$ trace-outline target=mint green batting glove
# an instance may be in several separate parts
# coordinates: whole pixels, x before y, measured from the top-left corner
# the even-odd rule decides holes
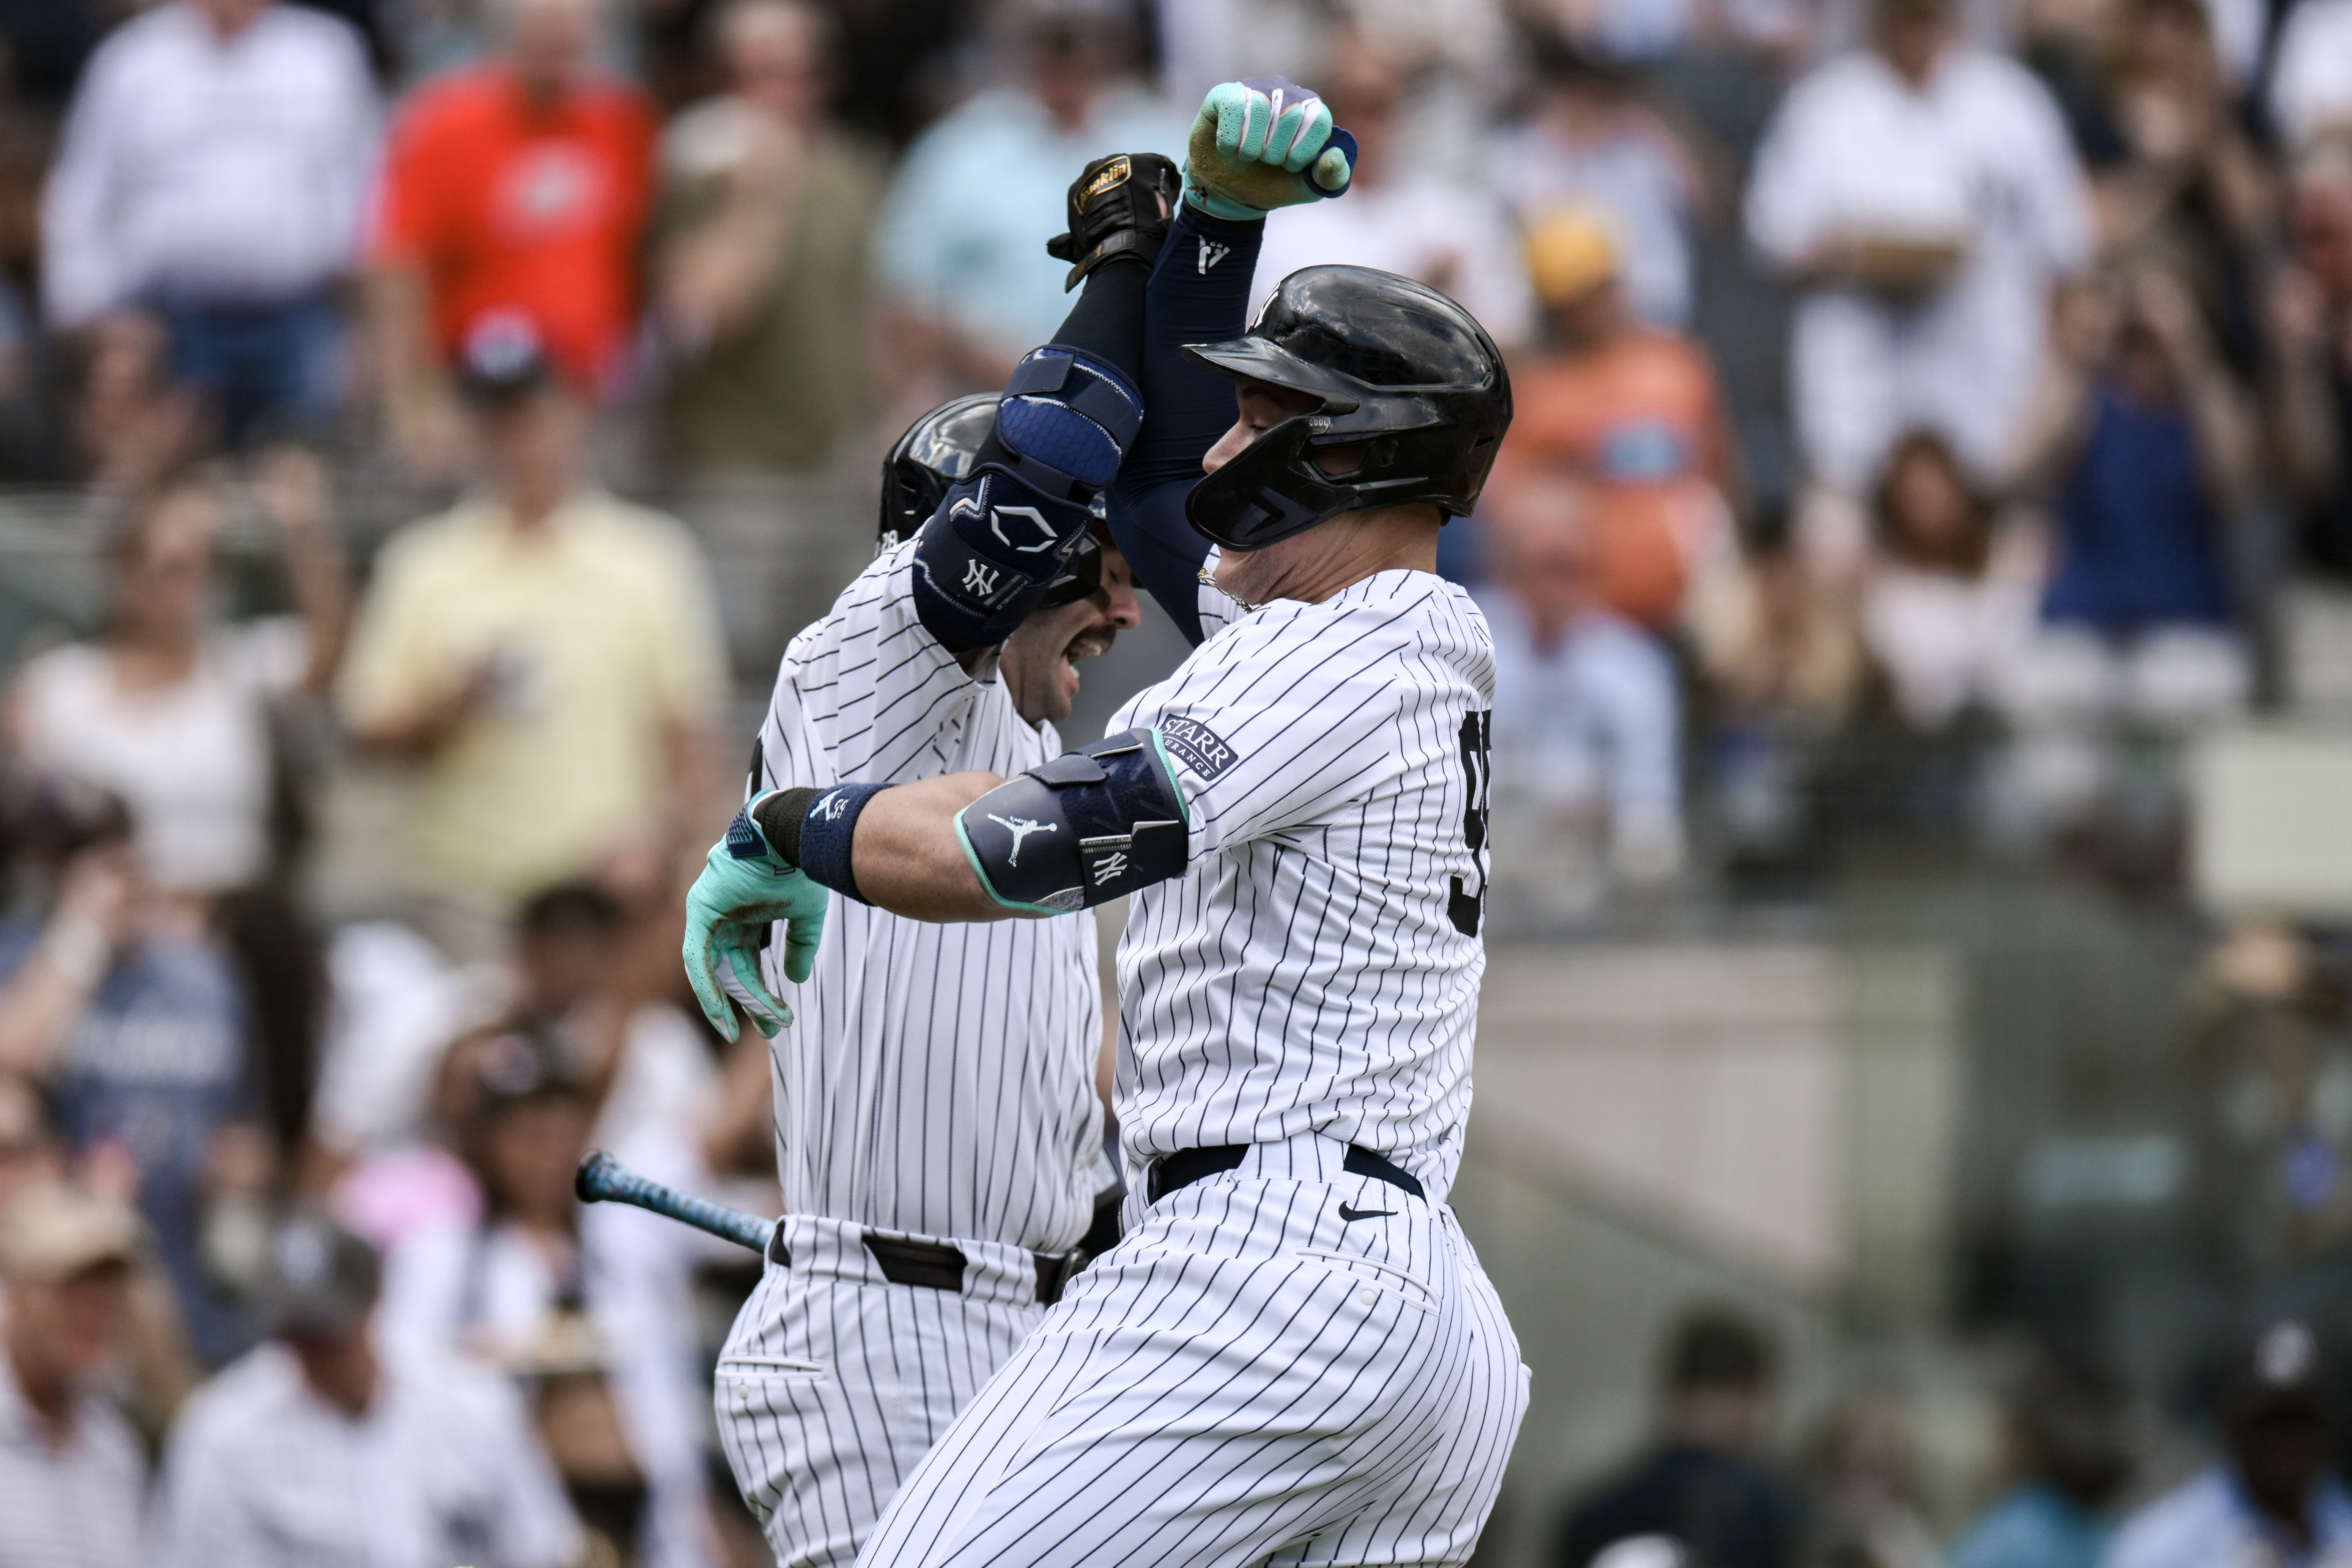
[[[754,797],[735,817],[723,838],[710,848],[705,866],[688,893],[683,956],[686,970],[703,1013],[719,1035],[730,1042],[739,1037],[738,1007],[768,1039],[793,1020],[791,1009],[766,989],[759,957],[772,921],[786,921],[783,973],[796,984],[811,974],[829,906],[830,891],[777,855],[751,816],[752,808],[772,791]]]
[[[1351,182],[1356,153],[1354,137],[1334,127],[1328,107],[1314,91],[1276,76],[1222,83],[1208,93],[1191,131],[1183,188],[1185,199],[1211,216],[1238,221],[1262,220],[1272,208],[1342,195]]]

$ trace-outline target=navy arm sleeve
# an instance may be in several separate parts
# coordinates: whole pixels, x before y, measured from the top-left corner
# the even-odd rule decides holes
[[[1192,643],[1202,641],[1198,576],[1210,545],[1183,515],[1186,497],[1202,474],[1201,460],[1234,421],[1235,407],[1231,380],[1184,359],[1183,344],[1231,340],[1245,332],[1251,284],[1263,236],[1264,222],[1223,220],[1181,205],[1145,288],[1141,385],[1146,418],[1109,492],[1108,520],[1114,538],[1138,577]]]

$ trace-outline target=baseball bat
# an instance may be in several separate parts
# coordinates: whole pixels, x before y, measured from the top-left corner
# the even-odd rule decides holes
[[[688,1194],[632,1171],[607,1152],[597,1149],[583,1157],[575,1173],[575,1194],[583,1203],[617,1202],[637,1206],[703,1230],[764,1256],[773,1235],[775,1222]]]

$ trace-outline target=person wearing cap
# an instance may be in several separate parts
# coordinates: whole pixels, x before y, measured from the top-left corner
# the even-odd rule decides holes
[[[2147,1506],[2124,1525],[2105,1568],[2210,1568],[2254,1563],[2287,1568],[2335,1568],[2352,1557],[2352,1497],[2336,1476],[2340,1420],[2330,1366],[2308,1324],[2287,1320],[2269,1326],[2238,1354],[2225,1376],[2219,1412],[2221,1456],[2200,1474]]]
[[[150,1563],[161,1568],[304,1568],[326,1563],[366,1563],[386,1568],[446,1568],[459,1562],[494,1568],[564,1568],[579,1560],[580,1531],[514,1391],[499,1377],[430,1358],[394,1359],[380,1352],[372,1320],[380,1285],[377,1258],[367,1243],[318,1215],[294,1214],[271,1235],[258,1304],[271,1337],[192,1397],[164,1454]]]
[[[449,369],[462,357],[472,325],[486,312],[528,307],[538,313],[549,353],[583,393],[603,395],[623,374],[641,307],[640,246],[652,199],[656,126],[651,106],[636,88],[600,72],[595,63],[605,7],[602,0],[503,0],[487,9],[499,34],[496,50],[487,61],[444,74],[415,92],[394,116],[378,189],[367,259],[367,306],[392,440],[413,467],[438,478],[455,468],[462,449],[462,423],[450,393]]]
[[[1577,479],[1589,488],[1591,570],[1600,604],[1637,625],[1663,632],[1679,624],[1696,578],[1737,558],[1731,508],[1743,492],[1737,446],[1710,362],[1703,347],[1678,333],[1643,324],[1629,309],[1612,222],[1598,209],[1570,204],[1551,208],[1529,223],[1522,246],[1545,321],[1541,345],[1512,363],[1517,409],[1513,438],[1498,457],[1491,483],[1496,522],[1502,530],[1542,501],[1535,495],[1544,477]]]
[[[142,1562],[140,1535],[147,1484],[142,1451],[129,1424],[96,1392],[95,1377],[113,1349],[143,1227],[129,1207],[49,1182],[20,1191],[0,1214],[0,1563],[11,1568],[130,1568]]]
[[[696,842],[708,823],[709,726],[723,697],[723,668],[707,572],[690,535],[674,519],[622,502],[588,480],[588,407],[530,316],[499,310],[476,321],[464,341],[463,380],[481,447],[483,486],[449,511],[398,531],[381,552],[339,691],[345,718],[362,747],[415,763],[422,773],[413,824],[425,929],[457,959],[496,952],[515,903],[538,889],[593,872],[623,848]]]

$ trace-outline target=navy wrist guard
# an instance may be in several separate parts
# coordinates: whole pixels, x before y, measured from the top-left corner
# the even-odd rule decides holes
[[[1180,784],[1154,730],[1129,730],[1018,775],[964,808],[956,818],[958,837],[987,894],[1001,906],[1036,913],[1063,913],[1099,904],[1182,874],[1188,860],[1188,812]]]
[[[844,784],[820,792],[811,791],[798,830],[795,862],[809,879],[860,902],[866,902],[856,883],[852,863],[852,847],[856,821],[871,798],[889,785],[871,784]]]
[[[1025,356],[1015,372],[969,477],[954,485],[919,532],[914,556],[913,597],[919,618],[943,646],[957,653],[1002,642],[1038,604],[1087,530],[1094,500],[1115,475],[1143,419],[1139,395],[1118,371],[1086,353],[1050,344]]]

